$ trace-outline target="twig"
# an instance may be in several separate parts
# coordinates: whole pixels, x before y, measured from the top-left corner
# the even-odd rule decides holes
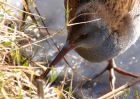
[[[116,89],[112,92],[112,91],[108,93],[107,94],[100,97],[97,99],[109,99],[113,97],[114,94],[116,97],[121,94],[123,94],[126,90],[127,89],[139,82],[140,82],[140,77],[139,77],[137,78],[131,82],[124,85]]]
[[[59,52],[60,52],[60,49],[56,46],[58,45],[54,42],[53,38],[50,38],[50,39],[53,43],[55,47],[56,47]],[[35,9],[39,16],[41,16],[41,15],[37,7],[35,5]],[[69,67],[71,67],[69,63],[68,62],[64,56],[63,58],[64,60]],[[41,21],[44,27],[46,27],[45,23],[42,18]],[[45,28],[46,31],[49,36],[51,35],[48,30],[49,29]],[[49,71],[50,71],[50,70],[49,69]]]
[[[44,19],[44,18],[38,15],[28,12],[22,10],[14,6],[13,6],[10,4],[6,2],[0,1],[1,4],[4,4],[9,6],[10,7],[15,9],[24,13],[26,13],[30,15],[36,16],[41,18]]]

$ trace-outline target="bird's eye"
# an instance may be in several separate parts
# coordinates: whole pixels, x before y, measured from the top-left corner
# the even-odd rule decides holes
[[[79,39],[82,40],[82,39],[86,39],[88,36],[88,34],[82,34],[84,35],[80,35]]]

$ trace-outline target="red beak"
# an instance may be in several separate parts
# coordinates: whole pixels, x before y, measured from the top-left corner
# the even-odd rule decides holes
[[[74,44],[68,44],[66,43],[59,53],[55,58],[49,65],[48,67],[50,67],[40,76],[43,80],[45,78],[51,69],[51,67],[56,65],[60,60],[61,62],[62,57],[63,59],[65,55],[76,46],[72,45]]]

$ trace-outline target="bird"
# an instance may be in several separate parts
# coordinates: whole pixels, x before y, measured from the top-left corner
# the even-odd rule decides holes
[[[130,13],[134,7],[134,6],[138,0],[65,0],[65,7],[69,7],[69,16],[67,17],[68,23],[69,21],[68,28],[68,34],[67,39],[63,47],[54,60],[50,63],[48,67],[50,67],[55,66],[69,51],[74,50],[83,58],[88,61],[93,62],[97,62],[108,61],[108,65],[100,74],[104,73],[104,71],[109,70],[112,75],[114,75],[114,71],[116,71],[122,74],[123,74],[134,77],[138,77],[138,75],[133,74],[122,69],[116,66],[114,59],[114,58],[123,53],[132,45],[136,42],[140,35],[140,33],[134,31],[133,18]],[[49,68],[46,71],[41,74],[40,78],[44,79],[47,75],[51,69]],[[110,78],[112,83],[116,82],[114,77]],[[110,85],[114,88],[113,84]]]

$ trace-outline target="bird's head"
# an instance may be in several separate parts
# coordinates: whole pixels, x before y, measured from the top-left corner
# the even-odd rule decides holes
[[[76,12],[74,17],[70,20],[71,24],[69,24],[69,30],[68,34],[67,43],[74,46],[74,48],[79,47],[84,47],[86,48],[95,47],[101,43],[107,37],[112,33],[117,31],[118,35],[125,35],[125,33],[127,33],[129,28],[128,28],[131,23],[131,19],[129,15],[129,12],[133,9],[134,3],[137,1],[135,0],[96,0],[91,2],[90,2],[79,7]]]

